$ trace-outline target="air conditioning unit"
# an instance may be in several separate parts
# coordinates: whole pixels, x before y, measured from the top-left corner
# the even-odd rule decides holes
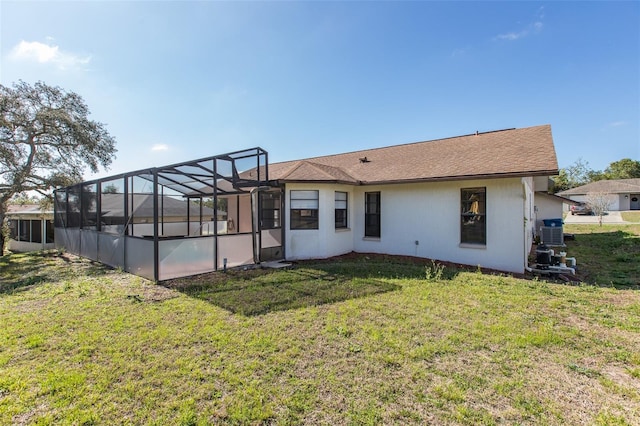
[[[564,241],[563,226],[542,226],[540,229],[541,242],[548,246],[565,246]]]

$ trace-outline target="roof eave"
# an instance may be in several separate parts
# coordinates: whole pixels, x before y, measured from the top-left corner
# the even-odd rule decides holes
[[[553,176],[558,174],[558,169],[553,170],[533,171],[510,173],[481,174],[473,175],[445,176],[439,177],[417,178],[413,179],[393,180],[371,181],[365,181],[361,182],[361,185],[370,185],[393,184],[412,183],[431,182],[452,181],[469,180],[488,179],[511,178],[543,176]]]
[[[362,185],[402,184],[413,183],[450,181],[488,179],[509,178],[544,176],[552,176],[557,175],[559,171],[556,168],[551,170],[544,170],[517,172],[485,174],[450,176],[405,179],[393,180],[365,181],[327,180],[309,179],[311,180],[301,179],[287,179],[285,178],[276,180],[278,184],[288,183],[321,184],[344,184],[357,186]]]

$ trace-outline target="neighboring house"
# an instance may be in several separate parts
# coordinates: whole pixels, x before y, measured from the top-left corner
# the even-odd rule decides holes
[[[503,130],[278,163],[268,165],[266,151],[257,148],[169,166],[139,171],[56,190],[56,244],[82,255],[157,281],[274,259],[294,260],[329,257],[352,252],[416,256],[518,273],[524,273],[539,220],[561,217],[561,209],[549,211],[539,193],[548,191],[549,177],[559,173],[550,125],[543,126]],[[214,217],[209,213],[189,214],[187,226],[180,232],[168,236],[160,230],[168,224],[160,202],[153,203],[153,220],[143,236],[136,229],[135,201],[131,201],[129,191],[135,196],[143,188],[161,200],[161,195],[169,193],[216,207]],[[97,207],[82,199],[94,199],[101,188],[118,188],[119,221],[123,228],[117,232],[109,228],[108,219],[111,214],[105,194],[97,198],[104,199]],[[212,221],[214,234],[192,233],[190,224],[201,224]],[[235,220],[235,228],[220,228],[225,215]],[[83,220],[70,223],[64,217],[72,213]],[[93,222],[87,220],[87,211],[95,211]]]
[[[6,216],[8,223],[9,231],[8,250],[16,252],[24,252],[50,249],[54,249],[54,238],[53,211],[43,211],[39,205],[24,204],[26,205],[10,205]]]
[[[610,194],[611,204],[608,209],[612,211],[640,210],[640,177],[634,179],[602,180],[594,182],[557,193],[557,195],[579,202],[586,202],[589,193],[599,193]]]

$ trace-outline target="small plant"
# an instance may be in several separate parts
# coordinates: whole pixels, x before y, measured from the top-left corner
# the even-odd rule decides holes
[[[444,272],[445,266],[436,262],[435,260],[431,260],[431,265],[425,267],[425,279],[428,281],[436,281],[441,280]]]

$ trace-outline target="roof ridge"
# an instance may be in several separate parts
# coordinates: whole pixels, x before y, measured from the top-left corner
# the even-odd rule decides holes
[[[291,174],[301,167],[304,162],[307,162],[304,160],[295,160],[292,162],[294,162],[293,166],[284,174],[283,174],[282,178],[284,179],[288,178]]]
[[[336,178],[330,173],[329,173],[322,167],[317,163],[316,163],[309,161],[304,161],[305,164],[307,164],[320,172],[326,176],[330,177],[331,178]],[[333,168],[333,166],[327,166],[327,168]]]
[[[341,167],[337,167],[335,166],[318,163],[310,161],[305,161],[309,164],[319,169],[324,173],[329,175],[330,176],[335,178],[336,176],[332,175],[325,170],[327,169],[334,170],[338,171],[343,174],[357,182],[357,179]]]

